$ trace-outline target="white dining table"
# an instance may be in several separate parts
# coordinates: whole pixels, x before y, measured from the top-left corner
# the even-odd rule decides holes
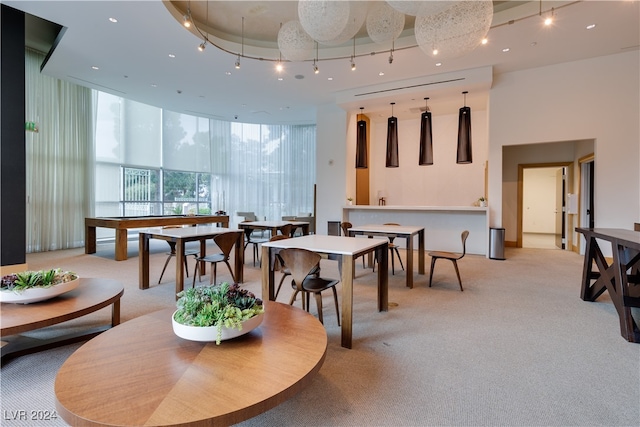
[[[413,255],[414,247],[414,237],[418,235],[418,271],[420,275],[425,275],[425,231],[424,227],[414,226],[392,225],[380,224],[366,224],[368,225],[354,226],[348,229],[349,236],[364,235],[371,238],[377,236],[404,238],[406,241],[406,256],[407,260],[406,283],[406,287],[413,288],[414,280],[413,272],[414,270],[414,259]]]
[[[262,243],[262,297],[266,300],[275,300],[274,283],[274,268],[275,256],[281,249],[292,248],[300,248],[326,255],[339,262],[341,273],[342,292],[341,335],[341,347],[352,348],[353,300],[353,294],[354,260],[358,257],[370,253],[375,252],[380,265],[377,278],[378,291],[377,296],[378,311],[388,311],[388,241],[384,239],[359,239],[342,236],[308,235],[304,236]]]
[[[213,226],[204,226],[199,225],[195,226],[178,228],[164,228],[160,227],[144,229],[139,231],[139,289],[149,289],[149,239],[159,239],[167,241],[176,242],[176,295],[184,289],[184,271],[183,267],[184,263],[185,243],[193,241],[200,241],[200,257],[206,256],[206,239],[213,239],[216,235],[229,232],[237,233],[237,238],[234,253],[235,263],[234,272],[236,279],[239,283],[243,283],[244,245],[244,235],[242,230],[233,229]],[[206,263],[202,262],[200,266],[200,271],[204,274],[206,270]]]

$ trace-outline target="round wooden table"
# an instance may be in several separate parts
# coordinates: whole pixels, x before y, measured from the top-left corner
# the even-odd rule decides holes
[[[120,299],[124,292],[124,286],[119,282],[111,279],[93,278],[80,278],[80,284],[76,289],[58,296],[49,300],[27,304],[19,304],[3,303],[0,312],[0,335],[7,344],[2,347],[2,360],[12,357],[90,339],[107,329],[120,323]],[[18,334],[54,325],[81,317],[99,310],[112,304],[111,324],[49,339],[42,339],[27,337]]]
[[[70,356],[60,369],[55,380],[56,409],[61,417],[71,425],[113,426],[118,425],[175,426],[226,425],[238,423],[273,408],[299,392],[309,384],[322,365],[326,355],[327,337],[324,327],[316,318],[298,308],[265,300],[265,316],[261,325],[245,335],[219,344],[186,341],[173,333],[171,319],[174,309],[161,310],[128,321],[91,340]]]

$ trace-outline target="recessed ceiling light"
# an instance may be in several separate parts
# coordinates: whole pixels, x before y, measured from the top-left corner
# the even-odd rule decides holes
[[[283,81],[283,77],[278,77],[278,81]]]
[[[596,24],[590,24],[586,26],[586,29],[590,30],[595,28],[596,26]]]
[[[155,87],[153,88],[157,87],[157,84],[153,83],[152,85],[151,83],[151,87]]]
[[[90,67],[94,70],[99,70],[99,67],[95,66]]]
[[[333,81],[333,77],[328,77],[327,80],[329,81]]]
[[[482,39],[481,43],[482,45],[486,45],[488,43],[488,39],[486,37]]]
[[[170,53],[168,56],[171,58],[175,58],[176,57],[175,54]]]
[[[229,76],[232,74],[230,71],[226,71],[225,73],[228,77]]]
[[[119,21],[115,18],[111,17],[110,16],[109,21],[113,23],[117,23]]]
[[[379,71],[379,76],[384,76],[385,74],[385,73],[381,71],[380,73]]]
[[[502,52],[506,52],[505,53],[510,51],[510,48],[504,48],[503,47]]]
[[[443,64],[439,62],[434,65],[437,67],[439,67]]]

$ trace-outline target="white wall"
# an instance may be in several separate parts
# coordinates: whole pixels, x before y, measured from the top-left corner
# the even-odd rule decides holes
[[[556,141],[586,140],[593,139],[595,143],[595,215],[597,227],[631,228],[640,216],[640,170],[638,166],[640,155],[640,130],[638,125],[640,113],[640,63],[638,50],[626,53],[516,72],[495,76],[490,98],[489,142],[489,165],[503,165],[503,147],[507,146]],[[503,182],[503,167],[489,167],[489,199],[502,200],[504,188],[509,184]],[[491,226],[502,226],[505,213],[513,207],[491,202]],[[508,237],[511,230],[505,229]]]
[[[456,156],[458,115],[438,115],[436,111],[432,111],[434,164],[429,166],[418,166],[420,125],[420,113],[416,114],[416,119],[398,120],[399,168],[389,168],[385,167],[387,128],[387,120],[371,121],[370,140],[371,148],[369,169],[370,173],[370,205],[378,205],[378,191],[382,191],[388,205],[413,206],[472,206],[484,193],[484,170],[488,154],[487,120],[486,110],[475,110],[471,111],[472,121],[472,136],[473,164],[456,164]],[[346,194],[355,194],[355,137],[356,113],[349,118],[349,129],[346,146],[347,160],[347,169]]]
[[[327,221],[342,221],[342,207],[346,202],[345,190],[346,172],[349,168],[345,156],[345,136],[347,132],[347,115],[345,111],[336,105],[323,105],[318,108],[317,115],[317,127],[316,148],[317,152],[316,165],[317,184],[316,195],[317,199],[316,214],[316,234],[327,235]],[[350,163],[351,168],[355,170],[354,163]]]
[[[486,115],[488,136],[489,194],[490,224],[494,227],[503,227],[503,166],[503,148],[508,146],[561,141],[595,140],[596,193],[596,227],[631,228],[640,218],[640,131],[640,55],[638,51],[504,74],[495,76]],[[355,133],[350,132],[356,116],[350,117],[337,106],[323,106],[318,113],[318,231],[326,234],[326,220],[340,220],[340,211],[347,193],[355,191],[354,153]],[[372,135],[377,153],[373,160],[372,172],[383,174],[383,179],[372,182],[372,190],[383,183],[394,186],[393,180],[400,180],[415,190],[410,194],[404,191],[393,196],[394,202],[414,205],[430,204],[436,188],[446,187],[467,179],[459,178],[458,172],[471,165],[455,165],[455,156],[436,151],[434,170],[441,164],[444,170],[437,173],[410,164],[417,161],[417,141],[410,140],[405,133],[418,134],[418,119],[399,123],[401,145],[400,168],[388,172],[380,155],[380,141],[386,141],[384,131],[381,137],[378,124],[372,127],[378,135]],[[476,123],[482,113],[473,113],[474,168],[482,165],[481,140],[482,125]],[[451,126],[451,118],[434,116],[434,131],[438,133]],[[455,204],[472,203],[481,187],[451,202]],[[483,176],[478,172],[471,181],[483,182]],[[510,226],[504,231],[515,233],[515,228]],[[334,158],[334,166],[328,165],[329,158]],[[451,187],[450,193],[456,193],[459,189]],[[403,178],[404,173],[411,177],[408,181]]]

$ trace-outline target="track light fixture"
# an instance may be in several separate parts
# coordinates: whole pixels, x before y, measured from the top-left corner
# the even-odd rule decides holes
[[[353,38],[353,52],[350,60],[351,70],[351,71],[355,71],[356,70],[356,66],[354,61],[355,55],[356,57],[355,48],[355,42],[356,44],[355,35]]]
[[[183,23],[184,27],[189,28],[191,27],[191,23],[190,12],[189,10],[186,12],[188,13],[183,16]]]
[[[545,26],[549,26],[553,23],[554,15],[554,8],[551,8],[550,14],[544,19],[544,24]],[[542,0],[540,0],[539,5],[540,5],[539,12],[539,16],[543,17],[542,16]]]
[[[314,58],[313,66],[313,70],[315,74],[318,74],[319,73],[319,69],[316,63],[315,59]]]
[[[241,56],[244,56],[244,17],[242,17],[242,39],[241,50],[241,54],[238,54],[235,64],[235,68],[238,69],[240,69],[240,60]]]
[[[206,46],[206,41],[204,41],[198,46],[198,50],[201,52],[205,50]]]

